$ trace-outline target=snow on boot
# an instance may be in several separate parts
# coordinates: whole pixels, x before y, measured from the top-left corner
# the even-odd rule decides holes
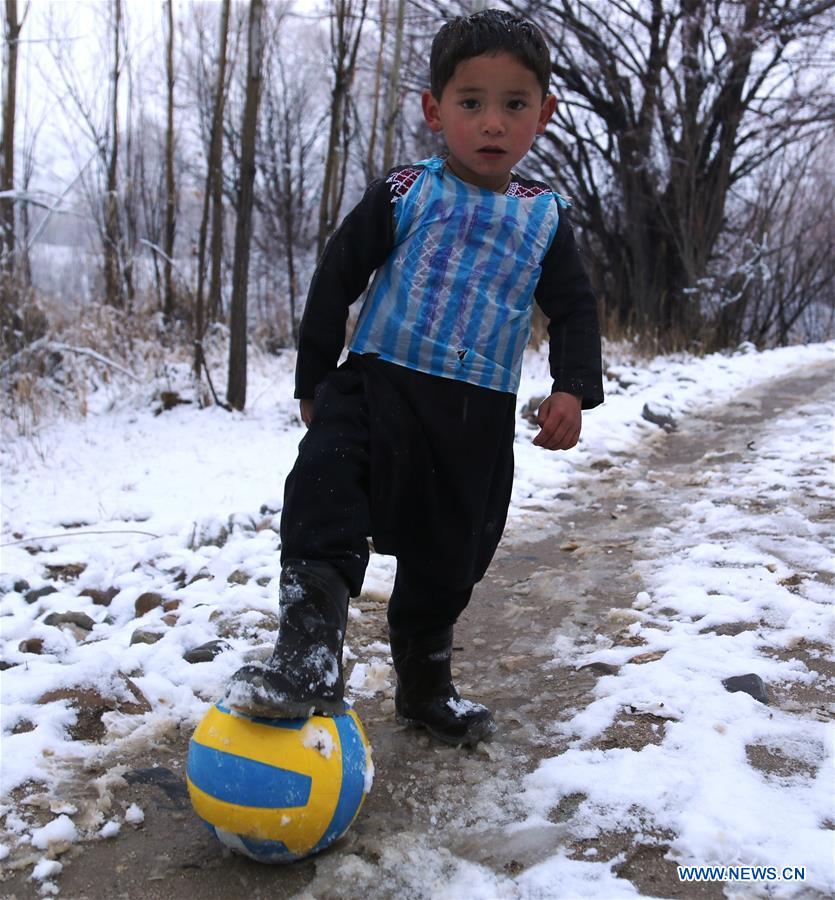
[[[247,715],[275,718],[305,718],[314,714],[337,715],[345,712],[342,652],[348,612],[348,588],[336,570],[325,562],[294,560],[285,564],[280,579],[279,634],[273,654],[267,662],[245,665],[233,675],[224,699],[228,706]]]
[[[451,662],[453,629],[449,627],[441,631],[415,637],[402,635],[390,630],[391,651],[397,678],[395,697],[396,720],[402,724],[424,728],[439,741],[455,746],[473,746],[495,732],[496,728],[491,712],[483,705],[461,698],[452,681]]]

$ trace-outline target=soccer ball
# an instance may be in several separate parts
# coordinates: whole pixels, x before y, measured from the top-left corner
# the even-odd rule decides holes
[[[262,863],[291,862],[322,850],[346,832],[358,814],[373,779],[371,750],[358,715],[352,710],[334,717],[314,716],[308,719],[273,719],[249,717],[232,711],[219,702],[208,711],[191,738],[187,766],[187,783],[194,811],[223,844]]]

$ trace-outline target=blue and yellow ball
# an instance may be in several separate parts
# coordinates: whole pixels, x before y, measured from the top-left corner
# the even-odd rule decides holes
[[[373,775],[371,749],[358,716],[352,709],[336,717],[315,716],[309,719],[278,719],[252,718],[238,714],[218,703],[209,710],[191,738],[187,766],[187,784],[195,812],[224,845],[263,863],[291,862],[322,850],[343,834],[355,819],[370,788]]]

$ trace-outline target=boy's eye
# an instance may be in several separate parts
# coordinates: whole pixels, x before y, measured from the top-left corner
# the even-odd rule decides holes
[[[514,111],[523,110],[527,105],[525,101],[520,99],[516,99],[508,101],[508,108]]]
[[[465,109],[477,109],[479,106],[479,101],[473,98],[467,98],[462,100],[460,105]]]

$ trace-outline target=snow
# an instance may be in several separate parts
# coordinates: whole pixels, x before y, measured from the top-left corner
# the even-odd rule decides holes
[[[286,354],[252,372],[251,403],[243,414],[179,406],[158,416],[135,402],[105,405],[82,421],[61,421],[28,437],[3,442],[2,546],[0,658],[13,667],[3,672],[2,856],[27,843],[39,850],[120,831],[112,812],[87,831],[65,812],[40,828],[15,798],[48,785],[99,748],[71,735],[81,720],[67,693],[97,694],[107,746],[141,753],[168,731],[194,727],[240,665],[267,657],[275,636],[281,490],[303,432],[292,393],[293,355]],[[830,857],[834,766],[832,721],[795,714],[721,688],[727,674],[758,673],[767,684],[809,686],[817,675],[780,651],[831,644],[834,636],[832,531],[820,508],[833,502],[831,410],[812,405],[772,422],[751,454],[736,461],[706,458],[674,527],[657,528],[638,565],[643,583],[630,609],[612,612],[641,646],[557,638],[549,649],[554,661],[579,667],[598,661],[620,668],[597,680],[593,702],[552,726],[571,741],[566,751],[543,762],[517,789],[527,829],[549,828],[548,813],[566,795],[582,795],[580,838],[625,828],[673,832],[676,858],[719,864],[805,864],[808,889],[835,893],[835,875],[820,863]],[[529,538],[562,492],[578,492],[597,466],[627,462],[662,431],[641,416],[645,406],[678,422],[697,410],[734,401],[743,390],[802,367],[835,365],[835,344],[691,357],[682,355],[608,365],[605,406],[585,415],[582,442],[567,454],[549,454],[531,445],[534,432],[520,417],[515,447],[516,474],[506,540]],[[412,864],[436,897],[627,897],[639,892],[589,849],[582,860],[570,858],[555,836],[549,856],[517,875],[498,875],[485,867],[445,855],[414,836],[394,837],[377,873],[406,894]],[[589,748],[623,710],[652,717],[659,740],[638,750]],[[359,662],[347,644],[348,694],[353,699],[384,690],[393,677],[386,645],[378,644],[371,659]],[[373,554],[363,594],[371,602],[384,602],[393,584],[394,560]],[[746,764],[747,746],[806,762],[799,775],[771,775]],[[529,353],[518,402],[547,394],[550,381],[544,355]],[[48,613],[84,612],[92,626],[45,624]],[[370,864],[348,853],[327,863],[347,877]],[[183,654],[219,639],[219,652],[208,662],[188,663]],[[48,886],[61,865],[44,858],[31,876]],[[124,823],[141,825],[144,813],[134,803],[124,814]],[[162,635],[155,643],[133,642],[139,628]],[[160,596],[137,618],[137,600],[150,592]],[[720,627],[737,623],[748,628],[730,637]],[[797,500],[797,483],[818,502]],[[96,602],[96,591],[114,594],[108,605]],[[36,598],[30,593],[48,587],[55,591]],[[636,486],[651,495],[651,482]]]
[[[77,842],[78,834],[75,824],[67,815],[60,815],[44,826],[31,832],[31,843],[33,847],[43,850],[47,850],[55,844],[71,844]]]
[[[137,827],[144,823],[145,817],[144,813],[140,807],[136,803],[132,803],[125,812],[124,821],[129,824],[133,825]]]

